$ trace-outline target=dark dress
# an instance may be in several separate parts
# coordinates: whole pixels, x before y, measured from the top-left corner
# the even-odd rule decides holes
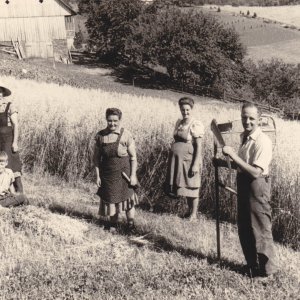
[[[8,113],[10,105],[10,102],[9,102],[4,112],[0,113],[0,151],[4,151],[7,153],[8,157],[8,163],[7,168],[11,169],[14,173],[20,175],[21,173],[21,166],[22,168],[19,152],[12,153],[13,134],[13,130],[12,126],[8,126],[8,117],[9,119]]]
[[[122,173],[130,174],[130,163],[129,156],[118,156],[118,148],[121,137],[125,129],[122,128],[117,140],[112,143],[104,143],[103,139],[104,131],[99,132],[96,137],[96,143],[99,150],[100,148],[100,161],[99,163],[100,169],[101,187],[99,188],[97,193],[100,197],[100,203],[99,214],[105,216],[112,216],[119,212],[125,211],[132,208],[136,204],[138,203],[138,199],[133,189],[129,187],[127,181],[123,178]]]

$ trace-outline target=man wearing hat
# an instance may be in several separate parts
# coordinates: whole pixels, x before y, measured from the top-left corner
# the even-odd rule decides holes
[[[8,156],[8,163],[7,167],[13,171],[15,179],[14,184],[15,190],[19,193],[23,193],[23,188],[21,178],[21,161],[19,156],[18,147],[18,136],[19,132],[18,127],[18,113],[13,103],[7,100],[7,97],[11,95],[11,91],[6,87],[0,86],[0,151],[6,152]]]

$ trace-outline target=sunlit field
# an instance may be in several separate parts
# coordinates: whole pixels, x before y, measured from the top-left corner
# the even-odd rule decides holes
[[[293,25],[300,28],[300,5],[275,6],[242,6],[234,7],[230,5],[225,5],[220,7],[224,11],[233,12],[238,14],[242,11],[246,16],[248,10],[252,16],[255,12],[258,17],[267,19],[285,24]],[[210,4],[205,6],[211,6]]]
[[[299,292],[299,252],[277,243],[276,248],[280,272],[266,282],[248,278],[240,272],[244,262],[235,225],[227,222],[221,223],[221,263],[216,258],[216,235],[215,230],[213,193],[214,181],[211,163],[213,142],[209,127],[212,118],[216,118],[220,123],[239,118],[239,107],[214,100],[196,97],[195,116],[203,121],[207,130],[203,143],[203,169],[200,213],[196,222],[190,222],[177,216],[184,205],[184,200],[174,200],[164,197],[161,189],[166,169],[166,158],[172,137],[173,126],[180,114],[176,102],[176,96],[167,99],[75,88],[6,77],[0,77],[2,85],[9,87],[13,92],[11,99],[18,104],[21,129],[20,142],[22,157],[25,164],[24,186],[31,205],[12,209],[0,208],[0,299],[213,299],[271,299],[297,299]],[[139,160],[139,178],[143,189],[138,191],[143,203],[154,209],[152,213],[138,207],[136,217],[137,235],[130,238],[123,233],[124,218],[117,233],[104,231],[97,214],[99,201],[95,194],[91,164],[91,152],[95,133],[105,126],[104,109],[113,106],[121,108],[124,115],[123,125],[133,132],[137,144]],[[299,123],[277,120],[277,143],[272,171],[273,177],[273,188],[274,232],[277,240],[297,247],[299,239],[299,161],[300,147],[298,139],[300,127]],[[222,219],[234,221],[235,201],[222,191]],[[154,208],[165,209],[163,214]]]
[[[299,50],[300,34],[298,27],[300,27],[299,19],[300,13],[300,6],[261,7],[253,6],[243,6],[233,7],[228,5],[220,6],[221,11],[217,12],[218,5],[207,5],[201,6],[192,9],[202,10],[213,15],[228,28],[232,27],[236,30],[240,37],[241,42],[247,47],[247,57],[255,61],[263,60],[268,61],[274,58],[280,59],[287,63],[295,64],[300,63],[300,54]],[[254,12],[258,17],[253,18]]]
[[[34,172],[45,171],[71,182],[76,182],[82,180],[93,180],[93,173],[91,159],[92,155],[93,139],[97,131],[105,127],[105,119],[104,115],[106,107],[119,107],[123,112],[123,125],[131,131],[135,137],[139,160],[139,176],[142,186],[142,200],[151,209],[164,208],[162,204],[165,200],[161,188],[164,180],[167,154],[172,137],[173,126],[180,115],[177,103],[166,99],[107,92],[99,90],[78,89],[67,86],[61,86],[24,80],[18,80],[8,77],[1,77],[1,83],[14,91],[12,98],[19,107],[21,150],[23,160],[27,169]],[[274,150],[274,159],[272,168],[273,186],[272,206],[274,213],[274,232],[276,239],[299,248],[300,188],[299,184],[300,164],[300,143],[299,138],[300,124],[296,122],[277,120],[277,144]],[[211,120],[215,117],[219,123],[239,118],[239,106],[226,104],[213,100],[203,99],[196,97],[196,104],[194,110],[194,116],[203,122],[206,128],[206,132],[203,142],[203,164],[202,179],[204,183],[201,193],[201,210],[205,211],[210,215],[214,215],[214,184],[213,169],[211,163],[213,142],[209,127]],[[222,203],[223,218],[233,220],[235,215],[235,200],[222,193],[223,198]],[[176,207],[170,207],[171,211],[176,213]]]

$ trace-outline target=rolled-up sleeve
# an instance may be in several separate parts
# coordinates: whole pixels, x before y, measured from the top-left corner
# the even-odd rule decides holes
[[[253,161],[252,164],[262,169],[264,173],[266,171],[267,171],[271,162],[272,158],[272,141],[266,136],[263,137],[265,138],[258,139],[255,144],[255,153],[253,157]]]

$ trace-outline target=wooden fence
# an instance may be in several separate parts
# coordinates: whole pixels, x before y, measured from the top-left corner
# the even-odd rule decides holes
[[[263,104],[259,103],[256,103],[260,109],[277,114],[278,116],[286,119],[295,120],[300,120],[300,111],[294,110],[289,111],[268,105]],[[223,101],[228,102],[236,102],[243,103],[247,101],[247,100],[228,94],[230,93],[224,92],[223,97]]]

